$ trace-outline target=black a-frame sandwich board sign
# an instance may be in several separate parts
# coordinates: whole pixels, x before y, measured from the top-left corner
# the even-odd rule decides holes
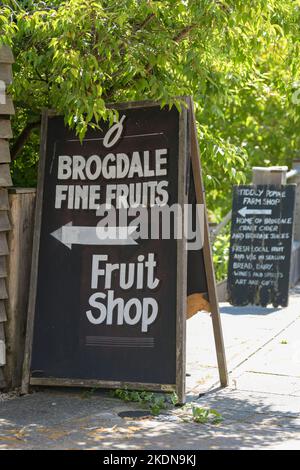
[[[90,129],[81,143],[75,133],[66,126],[62,117],[45,110],[42,121],[41,153],[38,185],[31,279],[22,391],[26,393],[30,385],[78,386],[112,388],[125,388],[159,391],[176,391],[180,402],[185,402],[185,333],[186,317],[202,309],[210,310],[212,316],[221,386],[227,386],[227,371],[210,246],[206,210],[202,230],[203,247],[188,253],[183,217],[177,217],[176,226],[169,237],[162,236],[162,229],[154,236],[141,236],[143,230],[151,228],[152,220],[138,224],[135,216],[121,221],[121,208],[131,210],[139,206],[146,208],[174,206],[183,208],[188,202],[205,205],[195,121],[191,98],[183,98],[182,110],[162,108],[155,102],[136,102],[112,105],[118,112],[118,118],[111,127],[108,122],[101,123],[101,129]],[[101,226],[108,212],[101,212],[101,207],[114,209],[115,219]],[[182,236],[174,236],[177,229]]]

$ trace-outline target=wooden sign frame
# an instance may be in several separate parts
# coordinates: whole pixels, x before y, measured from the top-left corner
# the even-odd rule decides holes
[[[31,286],[29,300],[27,328],[22,386],[22,393],[27,393],[30,385],[76,386],[110,388],[126,388],[159,391],[176,391],[180,403],[185,403],[185,366],[185,350],[187,295],[187,261],[186,238],[177,240],[177,264],[176,325],[176,384],[156,384],[116,381],[46,377],[32,377],[30,371],[34,326],[35,306],[37,291],[38,266],[45,171],[48,118],[56,114],[50,111],[43,112],[38,185],[37,194],[31,277]],[[197,202],[205,205],[205,201],[196,131],[195,119],[193,109],[193,103],[191,98],[183,98],[186,104],[179,116],[179,148],[178,171],[178,203],[182,205],[187,203],[187,182],[189,162],[191,158]],[[204,245],[203,253],[208,284],[208,294],[212,317],[221,385],[226,386],[228,381],[224,348],[212,259],[209,241],[209,235],[207,217],[205,212]],[[151,101],[143,101],[111,105],[110,107],[122,110],[143,107],[157,106],[159,104]],[[190,127],[190,134],[187,132]]]
[[[189,109],[191,124],[191,157],[195,186],[197,204],[203,204],[205,209],[204,212],[204,238],[203,249],[204,261],[207,279],[208,291],[208,295],[212,320],[215,345],[218,367],[220,383],[222,387],[228,386],[228,374],[223,335],[216,285],[215,273],[214,271],[212,253],[210,243],[210,238],[204,186],[203,182],[201,164],[200,153],[198,141],[195,115],[194,112],[194,106],[192,98],[189,98]]]

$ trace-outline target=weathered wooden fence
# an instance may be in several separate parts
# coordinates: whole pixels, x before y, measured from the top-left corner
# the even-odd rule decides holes
[[[10,161],[9,140],[12,136],[10,117],[15,112],[11,98],[7,95],[6,90],[7,85],[11,83],[12,77],[12,70],[13,56],[10,48],[3,45],[0,49],[0,386],[4,386],[3,367],[6,363],[6,347],[4,325],[7,319],[7,301],[8,297],[7,282],[8,272],[7,259],[9,252],[7,236],[11,227],[9,216],[9,205],[8,192],[7,188],[12,185],[10,173]]]

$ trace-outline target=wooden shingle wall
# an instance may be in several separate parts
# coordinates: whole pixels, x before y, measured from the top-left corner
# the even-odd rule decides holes
[[[6,302],[8,297],[7,286],[7,265],[8,247],[7,238],[10,227],[8,189],[12,184],[10,173],[10,159],[9,140],[12,136],[11,124],[10,119],[14,112],[14,108],[12,100],[7,94],[7,86],[12,82],[12,69],[13,57],[11,49],[6,46],[0,46],[0,388],[5,386],[3,375],[3,367],[6,362],[6,349],[4,329],[4,323],[7,319],[7,307]]]

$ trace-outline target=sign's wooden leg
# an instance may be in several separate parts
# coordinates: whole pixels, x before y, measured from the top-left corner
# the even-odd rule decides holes
[[[207,277],[208,291],[209,301],[211,308],[212,319],[215,343],[218,366],[220,380],[222,388],[228,386],[228,376],[225,352],[222,328],[217,295],[214,269],[210,244],[209,231],[206,209],[205,198],[201,171],[200,154],[198,145],[196,124],[192,99],[191,98],[190,103],[191,135],[191,157],[195,188],[197,204],[204,204],[205,211],[204,212],[205,215],[203,241],[203,251],[206,275]]]

